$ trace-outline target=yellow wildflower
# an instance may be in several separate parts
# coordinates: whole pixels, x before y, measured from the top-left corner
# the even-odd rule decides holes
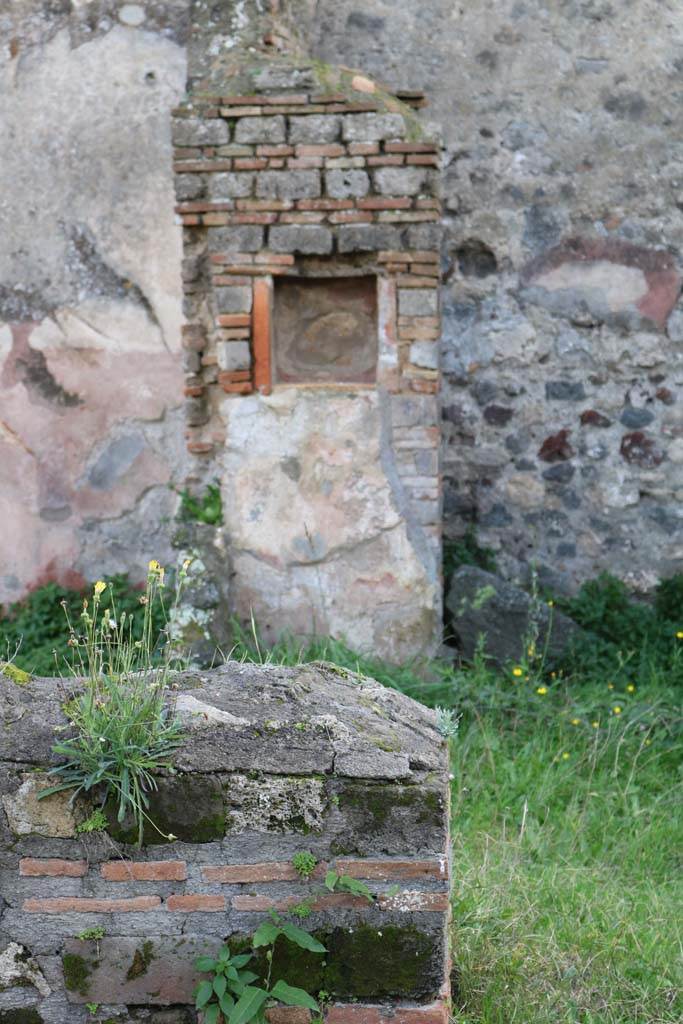
[[[614,688],[614,684],[611,682],[610,681],[607,685],[607,687],[609,690],[613,690]]]
[[[521,677],[523,674],[523,670],[521,667],[517,666],[512,669],[512,672],[513,676],[517,677]]]
[[[156,559],[151,559],[148,565],[148,571],[151,573],[156,574],[160,571],[161,567],[160,563]]]
[[[628,684],[626,687],[627,692],[631,693],[635,693],[636,688],[634,684]]]
[[[650,739],[646,739],[645,741],[645,745],[647,746],[651,745],[651,741],[652,742]]]
[[[536,691],[539,695],[543,695],[547,694],[547,687],[543,686],[538,686],[540,687],[537,687]]]
[[[617,705],[612,708],[612,710],[615,715],[620,715],[622,712],[622,707]]]
[[[578,726],[580,723],[580,719],[578,718],[572,718],[571,720],[571,724],[575,726]]]
[[[528,646],[527,651],[527,656],[531,658],[534,657],[535,653],[535,643],[534,645],[533,643]]]
[[[103,580],[98,580],[94,586],[94,593],[96,597],[102,594],[106,588],[107,584]]]
[[[599,722],[597,721],[592,721],[591,724],[594,729],[600,728],[599,727]]]
[[[554,602],[553,600],[549,600],[546,605],[550,608],[554,607]]]
[[[563,752],[562,757],[563,760],[567,760],[570,758],[570,754],[567,752]]]
[[[187,571],[192,562],[192,558],[188,558],[183,561],[182,568],[185,571]]]
[[[683,631],[677,631],[676,636],[676,638],[681,639],[683,639]]]

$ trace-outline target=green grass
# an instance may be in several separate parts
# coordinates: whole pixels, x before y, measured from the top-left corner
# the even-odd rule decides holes
[[[290,664],[307,660],[330,661],[381,680],[430,705],[452,706],[462,715],[459,733],[453,743],[453,916],[454,970],[453,1020],[461,1024],[678,1024],[683,1016],[681,996],[681,908],[683,904],[681,785],[680,670],[667,674],[641,664],[639,676],[615,671],[615,678],[555,677],[490,671],[482,661],[463,671],[441,662],[396,668],[357,655],[339,642],[319,640],[302,647],[288,638],[267,652],[241,633],[232,656]]]

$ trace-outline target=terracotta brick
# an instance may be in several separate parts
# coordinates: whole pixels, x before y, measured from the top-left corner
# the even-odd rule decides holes
[[[445,858],[440,860],[418,860],[338,859],[335,864],[335,869],[338,874],[345,874],[358,879],[395,880],[419,878],[425,878],[448,879],[448,866]]]
[[[343,211],[332,213],[328,216],[329,223],[333,224],[354,223],[373,223],[373,214],[370,212],[355,210]]]
[[[433,276],[437,277],[440,276],[440,269],[438,266],[431,264],[425,264],[413,263],[411,267],[411,273],[426,276]]]
[[[325,113],[329,112],[329,108],[322,105],[318,105],[310,103],[307,105],[299,104],[301,105],[282,106],[277,109],[277,114],[292,115],[309,115]],[[273,113],[271,110],[267,113]]]
[[[320,94],[312,94],[311,99],[312,103],[331,104],[345,103],[346,99],[346,93],[324,93]]]
[[[448,1024],[450,1018],[446,1004],[438,1002],[426,1006],[397,1008],[391,1018],[392,1024]]]
[[[208,173],[226,171],[232,170],[232,160],[228,159],[214,161],[184,161],[174,163],[173,168],[174,172],[179,173]]]
[[[225,274],[230,274],[249,275],[254,276],[267,274],[272,275],[280,275],[288,273],[288,268],[270,263],[257,266],[236,266],[232,268],[225,267]],[[213,283],[221,283],[232,284],[236,283],[235,278],[233,277],[222,279],[215,277]]]
[[[227,884],[280,881],[298,881],[300,877],[290,862],[284,861],[279,862],[210,866],[202,867],[202,876],[205,881]],[[327,864],[318,864],[315,870],[314,877],[321,877],[327,868]]]
[[[183,226],[188,227],[193,226],[197,226],[201,224],[201,220],[199,215],[183,215],[181,218],[181,222]]]
[[[232,201],[211,202],[204,200],[199,201],[187,202],[176,205],[175,212],[180,213],[210,212],[229,211],[235,207]]]
[[[385,263],[384,266],[387,273],[404,273],[408,271],[409,267],[408,263]]]
[[[251,323],[251,319],[250,314],[221,314],[216,317],[216,322],[217,326],[228,327],[249,327]]]
[[[270,394],[272,387],[271,356],[272,285],[269,281],[261,279],[254,282],[254,291],[252,313],[252,320],[254,367],[254,386],[262,394]]]
[[[186,862],[175,860],[136,862],[121,860],[115,860],[101,864],[100,873],[106,881],[123,882],[138,880],[150,881],[163,880],[184,881],[187,877],[187,871]]]
[[[434,153],[438,152],[436,143],[402,142],[386,142],[384,147],[386,152],[391,153],[402,153],[406,154],[415,153]]]
[[[243,94],[239,95],[224,96],[220,97],[220,104],[234,106],[251,106],[258,105],[265,102],[265,98],[257,94]]]
[[[206,455],[212,453],[214,448],[213,443],[196,441],[191,441],[187,443],[186,447],[189,453],[195,455]]]
[[[380,1008],[376,1007],[353,1004],[340,1004],[328,1008],[325,1018],[326,1024],[382,1024],[386,1019],[381,1016]]]
[[[437,198],[429,197],[417,198],[415,205],[417,209],[431,209],[440,210],[441,206],[440,202]]]
[[[208,213],[201,215],[201,223],[206,226],[225,226],[231,223],[230,216],[226,213]],[[183,223],[187,223],[186,219],[183,217]]]
[[[159,896],[139,896],[130,898],[116,899],[68,897],[38,898],[31,898],[24,901],[22,908],[25,913],[59,914],[72,913],[108,913],[139,912],[157,909],[162,904]]]
[[[221,385],[242,383],[251,381],[251,370],[233,371],[224,371],[219,374]]]
[[[254,389],[252,381],[245,382],[231,383],[227,382],[222,384],[219,379],[219,383],[223,391],[230,394],[243,394],[241,395],[250,394]]]
[[[422,328],[418,327],[401,327],[399,324],[398,331],[398,336],[400,340],[439,340],[441,332],[438,328],[434,328],[426,327]]]
[[[264,199],[237,199],[236,204],[237,210],[243,210],[273,212],[289,210],[294,207],[294,202],[290,200]]]
[[[285,166],[285,160],[280,158],[275,159],[270,159],[266,162],[269,169],[283,169]]]
[[[254,158],[234,158],[234,171],[251,170],[260,170],[265,169],[268,165],[268,161],[264,159]]]
[[[255,255],[255,262],[258,264],[262,263],[289,266],[293,266],[295,262],[294,255],[265,252],[262,252]]]
[[[221,329],[220,334],[222,340],[249,340],[251,332],[249,327],[244,328],[237,328]]]
[[[367,163],[369,167],[379,166],[401,166],[404,162],[404,157],[401,155],[383,155],[379,156],[371,156],[367,158]]]
[[[173,156],[174,160],[178,160],[200,158],[202,154],[202,150],[197,147],[178,147],[173,150]]]
[[[345,147],[336,143],[330,143],[328,144],[300,144],[296,145],[295,149],[297,157],[314,157],[318,156],[325,157],[335,157],[345,155],[346,151]]]
[[[376,155],[379,153],[379,143],[356,143],[358,142],[348,144],[348,151],[350,155],[363,155],[361,156]]]
[[[267,145],[257,145],[256,150],[257,156],[270,157],[285,157],[294,155],[295,150],[293,146],[285,144],[275,144]]]
[[[378,262],[411,262],[438,263],[440,259],[439,252],[421,251],[379,251],[378,256]]]
[[[406,164],[410,165],[427,166],[438,168],[439,166],[439,160],[438,156],[424,155],[408,155],[406,158]]]
[[[373,197],[369,198],[359,199],[357,203],[359,209],[379,210],[396,209],[409,209],[413,203],[409,197],[395,197],[391,198]]]
[[[409,385],[410,390],[420,393],[435,394],[439,391],[439,385],[438,381],[424,380],[415,379],[410,382]]]
[[[289,158],[287,162],[287,167],[292,170],[301,169],[322,168],[324,164],[324,161],[322,157],[299,157],[295,158]]]
[[[297,93],[288,94],[277,94],[260,97],[260,102],[269,105],[277,105],[308,104],[309,100],[307,93]]]
[[[85,860],[69,860],[54,858],[21,858],[19,865],[19,872],[20,876],[35,877],[47,876],[52,877],[82,877],[87,873],[88,865]]]
[[[181,895],[172,895],[167,898],[165,906],[170,912],[182,912],[186,913],[197,912],[225,912],[225,901],[223,896],[206,894],[183,894]]]
[[[183,388],[183,393],[185,397],[201,397],[204,393],[204,387],[201,385],[189,385]]]
[[[379,109],[378,103],[374,102],[360,103],[356,103],[344,102],[346,103],[331,104],[327,107],[327,111],[331,113],[359,113],[374,112]]]
[[[274,212],[270,213],[264,212],[259,213],[255,212],[239,212],[231,215],[228,223],[237,224],[255,224],[268,225],[276,222],[278,218],[278,214]]]
[[[354,201],[350,199],[337,199],[322,198],[318,199],[301,199],[297,201],[297,208],[301,210],[348,210],[354,208]]]

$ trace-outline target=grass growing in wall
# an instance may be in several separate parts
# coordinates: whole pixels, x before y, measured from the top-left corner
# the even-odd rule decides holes
[[[482,657],[462,670],[444,662],[395,667],[358,655],[339,641],[315,640],[303,646],[288,638],[266,651],[253,635],[238,632],[233,657],[289,664],[307,660],[325,660],[375,678],[429,705],[452,708],[462,719],[453,745],[453,833],[455,874],[453,886],[454,995],[453,1020],[461,1024],[676,1024],[683,1018],[681,959],[682,847],[680,679],[683,673],[683,621],[669,627],[658,656],[642,638],[631,651],[625,634],[610,663],[586,650],[571,672],[530,665],[511,666],[505,672],[491,670]],[[593,629],[612,628],[593,613]]]

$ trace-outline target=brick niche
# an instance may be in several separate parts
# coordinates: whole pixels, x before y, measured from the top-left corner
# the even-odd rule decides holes
[[[439,458],[439,162],[437,142],[426,137],[413,109],[365,77],[340,69],[273,61],[240,72],[241,94],[228,74],[209,94],[196,87],[174,114],[173,136],[178,215],[183,225],[187,447],[196,460],[191,477],[221,479],[226,524],[226,576],[230,577],[230,610],[246,621],[253,614],[268,638],[286,629],[300,635],[327,632],[393,659],[432,652],[440,637],[441,489]]]

